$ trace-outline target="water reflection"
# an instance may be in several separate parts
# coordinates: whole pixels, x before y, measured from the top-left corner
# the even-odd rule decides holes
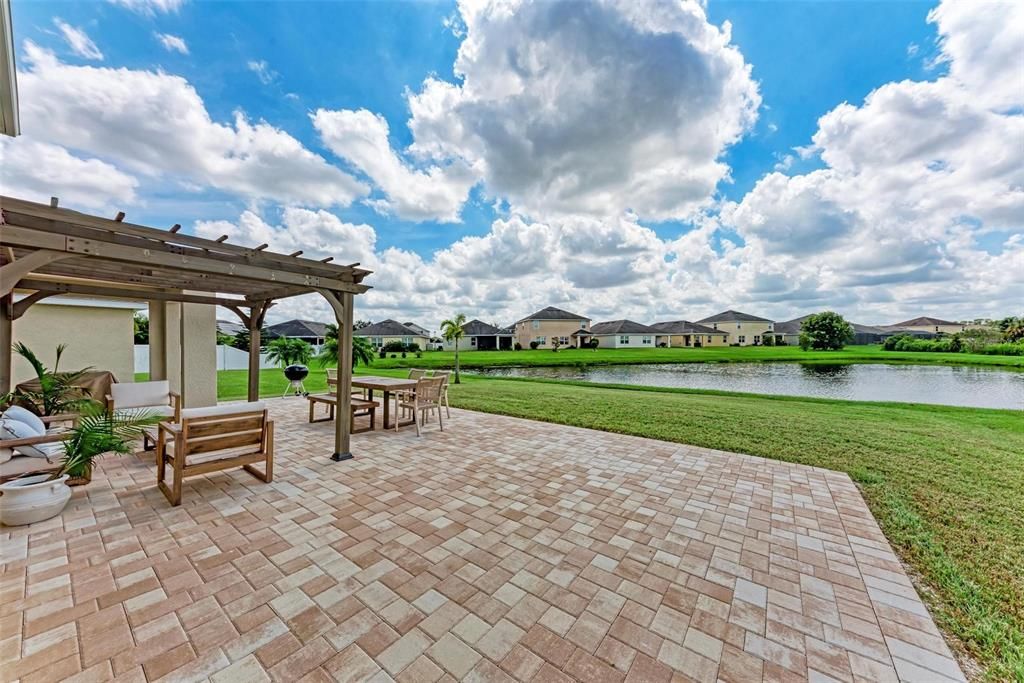
[[[539,377],[648,386],[712,389],[751,393],[804,396],[855,400],[910,402],[1024,410],[1024,372],[1008,369],[979,367],[864,364],[737,363],[690,363],[583,367],[537,368],[497,368],[480,372],[494,376]]]

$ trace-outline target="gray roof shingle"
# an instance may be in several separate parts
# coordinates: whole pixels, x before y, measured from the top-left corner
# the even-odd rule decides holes
[[[727,310],[697,321],[699,323],[734,322],[774,322],[768,319],[748,314],[733,310]]]
[[[655,334],[660,332],[657,329],[631,320],[616,320],[614,321],[601,322],[592,325],[590,333],[595,336],[605,335],[628,334]]]
[[[366,337],[373,336],[425,336],[397,321],[390,319],[386,319],[354,331],[354,336]]]
[[[269,337],[303,337],[322,338],[326,335],[327,329],[326,324],[320,322],[294,319],[266,327]]]
[[[536,312],[533,314],[516,322],[521,322],[531,320],[571,320],[575,319],[584,320],[590,320],[590,318],[551,306],[549,306]]]
[[[658,322],[651,325],[651,327],[664,334],[675,334],[673,335],[686,334],[718,335],[727,336],[728,333],[716,330],[710,327],[684,320],[672,321]]]

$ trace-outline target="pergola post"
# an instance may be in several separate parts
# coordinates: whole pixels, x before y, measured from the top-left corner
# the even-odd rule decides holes
[[[319,290],[334,310],[338,328],[338,358],[336,394],[337,409],[335,423],[335,451],[331,457],[335,461],[343,461],[353,458],[350,445],[351,386],[352,380],[352,334],[354,297],[351,293],[328,290]]]
[[[251,402],[259,401],[261,331],[267,311],[273,303],[268,300],[255,302],[246,314],[240,307],[232,306],[230,307],[236,314],[247,328],[249,335],[249,349],[247,379],[247,400]]]
[[[12,354],[13,336],[12,332],[13,310],[13,295],[9,293],[0,298],[0,395],[6,394],[11,391],[12,373]]]

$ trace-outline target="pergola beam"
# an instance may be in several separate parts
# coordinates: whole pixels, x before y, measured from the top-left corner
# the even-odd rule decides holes
[[[79,294],[124,299],[169,301],[230,307],[243,303],[241,300],[218,297],[188,294],[166,290],[120,287],[61,281],[56,281],[28,278],[19,282],[18,287],[24,289],[30,289],[53,294]]]
[[[214,246],[218,252],[230,257],[234,256],[248,259],[253,263],[270,268],[281,267],[293,270],[298,268],[310,274],[330,277],[337,274],[337,267],[327,267],[319,262],[306,259],[298,262],[286,255],[244,247],[193,236],[80,213],[63,208],[57,208],[0,195],[0,205],[7,216],[8,222],[17,223],[16,218],[31,217],[41,219],[49,231],[60,232],[71,226],[90,229],[157,242],[203,250]],[[367,275],[370,271],[360,270],[353,274],[357,282]]]
[[[148,264],[181,270],[230,276],[264,282],[269,281],[312,288],[329,287],[342,291],[361,293],[367,290],[366,286],[340,280],[233,262],[225,259],[193,250],[175,252],[156,248],[156,246],[129,246],[118,239],[107,242],[99,242],[88,237],[68,236],[49,234],[34,228],[9,223],[0,227],[0,242],[21,247],[32,247],[43,241],[49,249],[77,255],[136,264]],[[79,233],[73,226],[68,232]]]
[[[13,303],[11,319],[16,320],[23,316],[28,309],[35,303],[43,299],[56,295],[56,292],[36,291]]]
[[[9,295],[17,285],[19,281],[35,270],[60,259],[69,258],[66,254],[55,251],[40,249],[8,263],[0,267],[0,296]]]

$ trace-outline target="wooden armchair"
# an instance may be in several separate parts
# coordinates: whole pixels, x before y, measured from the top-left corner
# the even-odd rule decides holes
[[[157,485],[173,506],[181,504],[182,482],[184,478],[237,467],[241,467],[261,481],[271,483],[273,474],[273,424],[262,401],[182,410],[180,423],[163,422],[159,424],[157,443]],[[265,464],[262,473],[251,465],[261,461]],[[171,467],[171,485],[167,485],[166,467]]]

